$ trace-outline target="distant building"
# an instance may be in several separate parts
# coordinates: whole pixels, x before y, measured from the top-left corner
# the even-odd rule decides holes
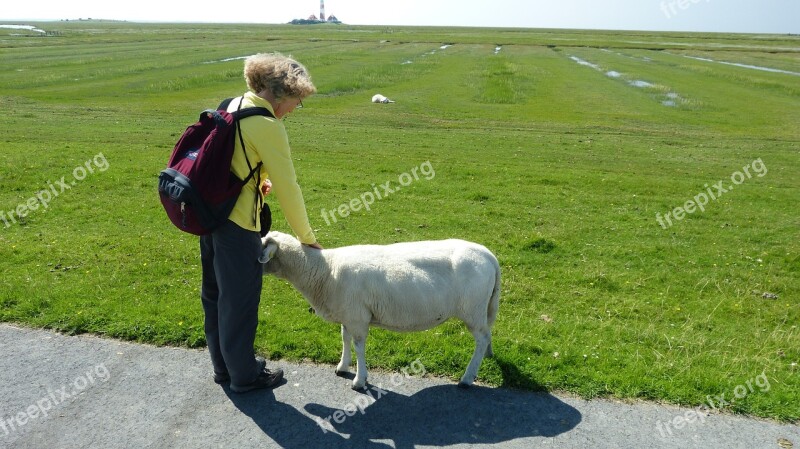
[[[342,22],[334,15],[330,15],[326,17],[324,2],[324,0],[320,0],[320,7],[319,18],[314,14],[310,15],[307,19],[295,19],[290,22],[292,24],[297,24],[302,25],[313,24],[328,23],[341,24]]]

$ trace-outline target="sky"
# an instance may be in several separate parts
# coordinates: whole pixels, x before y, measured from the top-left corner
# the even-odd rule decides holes
[[[344,23],[356,25],[402,25],[504,27],[674,31],[683,31],[800,34],[800,0],[498,0],[326,0],[326,14],[333,14]],[[201,22],[284,23],[319,13],[319,0],[192,0],[140,0],[120,2],[89,0],[40,0],[34,1],[6,0],[0,12],[0,22],[22,23],[26,20],[53,20],[86,18],[157,22]]]

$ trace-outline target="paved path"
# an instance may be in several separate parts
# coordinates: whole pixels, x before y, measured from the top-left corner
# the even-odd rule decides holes
[[[577,398],[477,386],[463,391],[447,380],[415,376],[421,365],[410,365],[408,378],[400,373],[371,372],[367,394],[350,390],[349,380],[333,375],[333,367],[277,362],[287,373],[287,382],[273,390],[237,395],[211,381],[209,360],[206,351],[155,347],[86,336],[70,337],[51,332],[0,324],[0,448],[299,448],[421,448],[430,447],[467,448],[710,448],[777,449],[790,446],[800,449],[800,427],[727,415],[696,415],[693,410],[645,403],[627,404],[604,400],[585,401]]]

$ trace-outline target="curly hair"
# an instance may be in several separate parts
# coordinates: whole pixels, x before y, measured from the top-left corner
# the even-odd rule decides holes
[[[286,97],[305,98],[315,93],[316,89],[306,69],[303,65],[291,58],[278,53],[260,53],[246,58],[244,65],[244,75],[248,88],[253,92],[257,93],[266,89],[270,91],[276,99],[282,99]]]

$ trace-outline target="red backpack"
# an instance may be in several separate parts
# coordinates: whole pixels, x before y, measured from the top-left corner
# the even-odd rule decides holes
[[[201,114],[198,122],[188,127],[176,144],[165,170],[160,172],[158,187],[161,202],[172,223],[181,230],[196,235],[207,235],[227,220],[236,203],[242,188],[254,175],[258,176],[257,182],[260,186],[260,170],[262,161],[252,168],[245,151],[245,156],[250,172],[242,181],[230,170],[237,132],[243,151],[245,147],[240,128],[240,121],[253,115],[275,117],[268,109],[261,107],[244,108],[230,113],[226,111],[233,98],[222,101],[216,110],[205,110]],[[256,191],[256,212],[260,196],[260,187]]]

